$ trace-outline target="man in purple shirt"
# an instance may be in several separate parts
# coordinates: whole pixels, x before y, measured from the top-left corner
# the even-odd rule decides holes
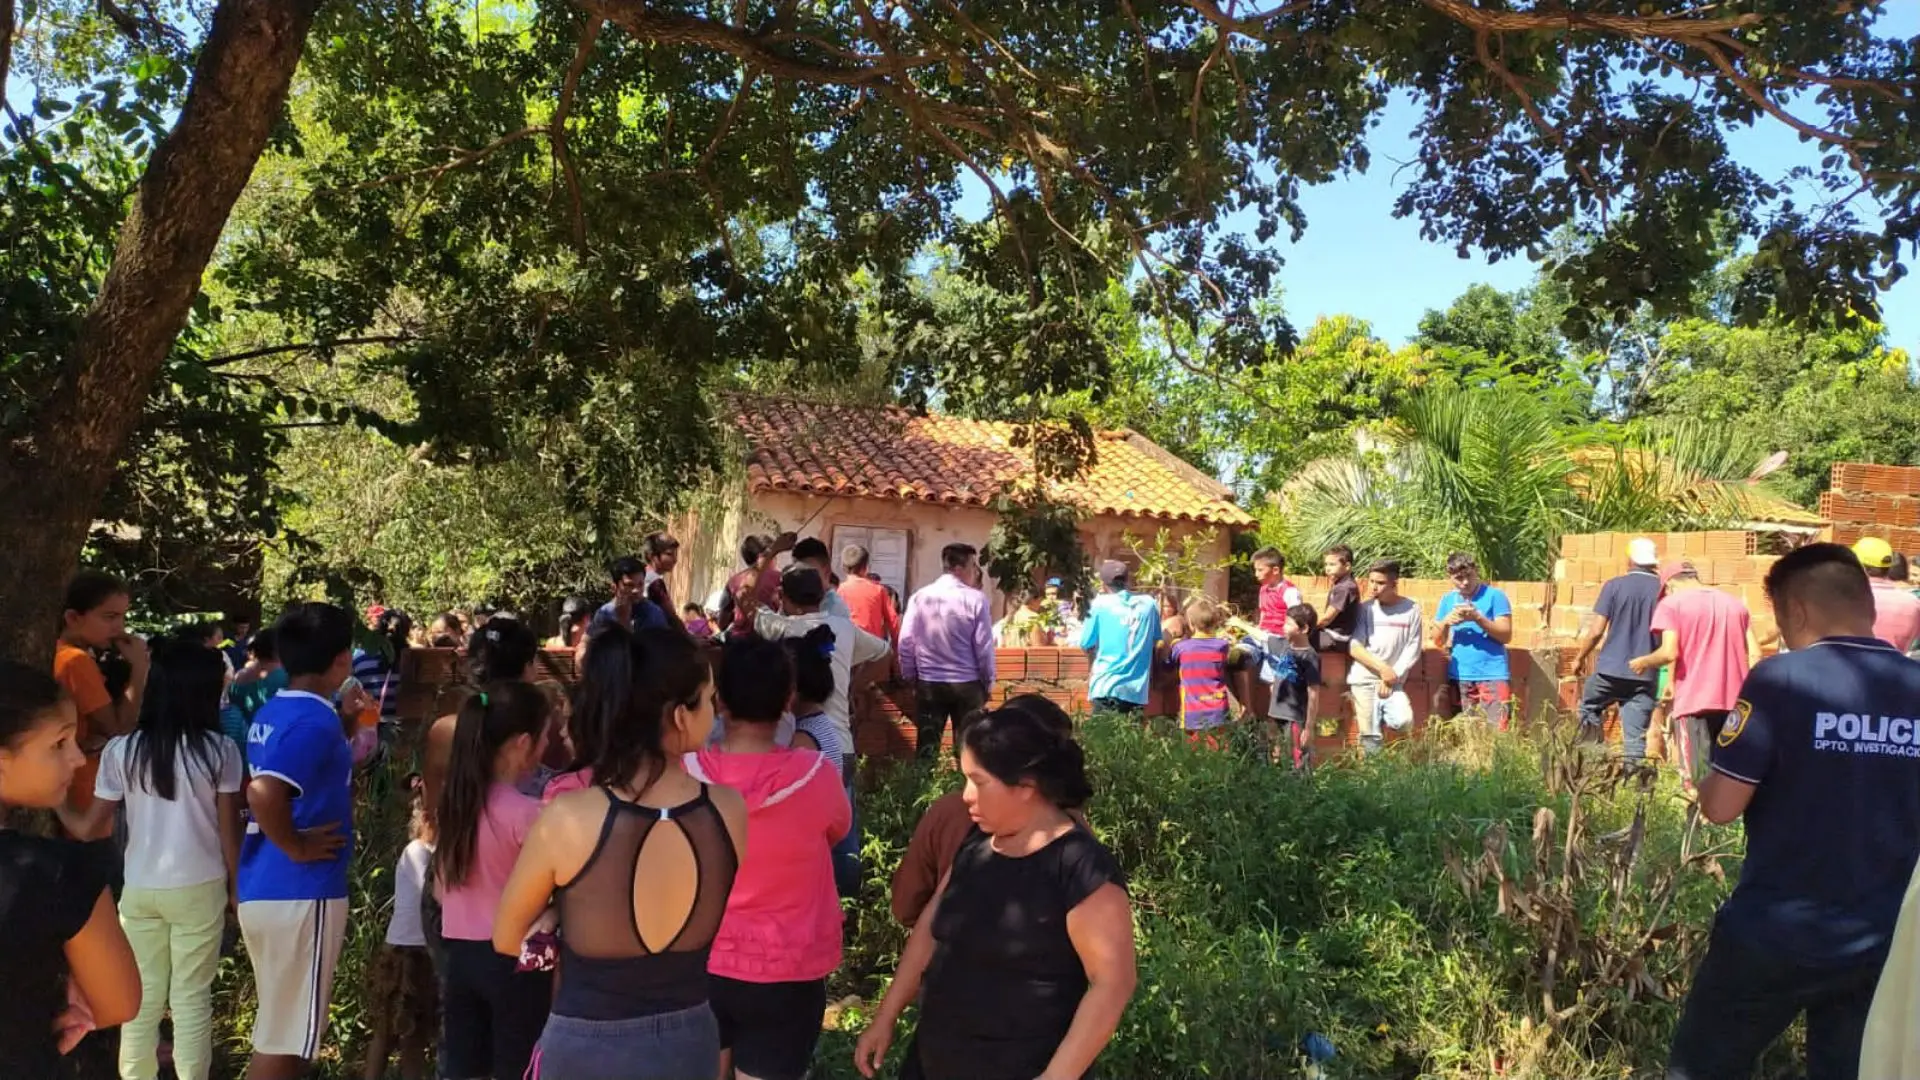
[[[980,587],[982,572],[976,547],[951,543],[941,552],[945,574],[910,597],[899,633],[898,656],[902,678],[915,688],[917,748],[922,758],[937,754],[948,722],[952,720],[956,741],[974,714],[986,704],[995,674],[995,644],[988,598]]]

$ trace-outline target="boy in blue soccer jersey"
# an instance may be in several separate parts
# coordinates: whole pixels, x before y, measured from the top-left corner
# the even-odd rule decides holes
[[[1766,590],[1789,651],[1754,667],[1711,747],[1711,772],[1699,785],[1700,812],[1716,824],[1744,816],[1748,850],[1737,887],[1718,913],[1709,950],[1696,973],[1670,1053],[1669,1080],[1726,1080],[1750,1076],[1758,1056],[1804,1011],[1809,1080],[1852,1080],[1857,1076],[1864,1025],[1920,846],[1920,665],[1874,636],[1875,602],[1866,576],[1852,552],[1835,544],[1813,544],[1782,557],[1767,575]]]
[[[352,850],[351,747],[332,698],[351,672],[354,620],[349,611],[311,602],[291,608],[273,628],[277,655],[289,684],[253,717],[246,737],[252,779],[246,791],[250,818],[242,844],[238,874],[238,916],[260,1002],[252,1035],[253,1053],[246,1080],[292,1080],[304,1074],[325,1036],[334,970],[343,944],[347,916],[348,870]]]

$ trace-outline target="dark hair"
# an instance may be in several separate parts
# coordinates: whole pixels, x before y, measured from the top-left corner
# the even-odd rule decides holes
[[[523,680],[528,666],[533,663],[539,652],[539,641],[534,631],[516,618],[497,616],[474,634],[468,657],[476,684]]]
[[[741,543],[740,550],[742,561],[749,566],[757,564],[762,556],[774,543],[774,538],[762,534],[757,534],[746,537]]]
[[[441,623],[443,627],[442,633],[434,635],[430,643],[434,648],[456,648],[460,646],[464,627],[462,620],[457,614],[451,611],[442,611],[433,621]]]
[[[392,650],[391,657],[384,662],[384,666],[397,671],[400,659],[410,646],[410,640],[413,624],[411,617],[402,610],[390,608],[383,612],[376,621],[375,631],[388,640]]]
[[[672,536],[663,532],[656,532],[648,535],[643,541],[640,554],[643,560],[650,562],[664,554],[677,551],[681,543]]]
[[[1272,565],[1284,572],[1286,567],[1286,560],[1284,555],[1276,548],[1270,546],[1261,548],[1254,553],[1250,560],[1256,565],[1263,564]]]
[[[790,554],[793,561],[806,561],[819,560],[825,562],[830,561],[830,552],[825,543],[816,537],[808,537],[797,541]]]
[[[1398,581],[1402,575],[1402,565],[1398,559],[1385,558],[1377,560],[1368,567],[1368,574],[1379,573],[1387,577],[1392,581]]]
[[[157,640],[151,649],[152,664],[137,728],[128,745],[127,771],[130,781],[170,802],[177,798],[177,764],[184,750],[189,769],[196,766],[214,787],[220,763],[220,740],[225,738],[220,721],[221,699],[227,669],[219,653],[196,637],[170,637]]]
[[[783,641],[770,641],[755,635],[728,638],[717,674],[717,693],[731,720],[777,723],[786,709],[793,687],[793,665],[791,656]]]
[[[942,550],[942,560],[943,568],[947,571],[951,571],[961,568],[978,555],[978,549],[971,545],[963,543],[953,543],[945,546]]]
[[[794,691],[799,700],[815,704],[823,704],[831,698],[837,686],[831,660],[837,642],[832,629],[825,625],[818,625],[809,630],[803,637],[784,639],[783,643],[790,656],[793,675]]]
[[[650,629],[633,632],[612,623],[596,630],[591,637],[570,732],[575,746],[576,768],[591,768],[597,783],[608,787],[624,783],[646,765],[649,776],[634,795],[643,794],[666,768],[665,718],[670,707],[696,705],[712,674],[698,644],[688,635],[672,630]]]
[[[1871,586],[1857,558],[1848,547],[1831,543],[1812,543],[1782,556],[1769,570],[1763,583],[1768,600],[1778,609],[1785,601],[1796,600],[1834,610],[1850,607],[1870,620],[1874,614],[1875,602]]]
[[[610,581],[617,585],[628,577],[645,575],[646,568],[640,559],[634,556],[623,556],[610,563],[608,571]]]
[[[447,771],[434,817],[439,833],[434,856],[440,882],[457,887],[465,882],[473,869],[496,758],[501,748],[516,736],[527,735],[537,740],[548,724],[552,702],[540,688],[524,682],[492,682],[469,696],[458,711]]]
[[[1908,557],[1898,552],[1894,552],[1891,557],[1891,562],[1883,576],[1896,581],[1905,581],[1909,574]]]
[[[1056,702],[1038,693],[1026,693],[1009,697],[1003,704],[1002,708],[1022,710],[1044,723],[1063,738],[1073,738],[1073,720],[1065,709]]]
[[[689,601],[682,606],[682,613],[694,613],[702,618],[706,618],[706,611],[702,604],[694,601]]]
[[[327,673],[342,654],[351,650],[356,621],[353,615],[344,609],[327,603],[309,602],[295,605],[282,614],[274,627],[276,652],[289,677],[313,676]]]
[[[1469,553],[1457,551],[1450,554],[1446,561],[1446,572],[1450,575],[1461,573],[1471,570],[1477,572],[1479,568],[1476,559]]]
[[[578,644],[582,626],[592,615],[592,607],[584,598],[577,596],[569,596],[562,603],[556,635],[568,648]]]
[[[1352,548],[1346,544],[1336,544],[1326,550],[1325,554],[1339,557],[1350,566],[1354,563],[1354,554]]]
[[[217,647],[219,640],[224,636],[220,623],[213,621],[206,621],[181,627],[177,632],[177,636],[191,640],[203,642],[211,646]]]
[[[842,567],[850,572],[857,572],[866,569],[870,563],[870,554],[865,547],[858,545],[848,545],[842,550]]]
[[[1026,707],[1001,707],[982,716],[965,729],[964,746],[981,766],[1003,783],[1014,786],[1030,782],[1044,799],[1063,810],[1081,808],[1093,795],[1086,774],[1084,753],[1070,733],[1064,733]]]
[[[0,747],[11,747],[47,713],[55,708],[66,696],[60,683],[39,667],[0,659]]]
[[[69,582],[66,589],[63,610],[84,614],[97,608],[114,596],[131,594],[127,583],[118,577],[103,571],[89,569],[80,571]]]
[[[1311,632],[1316,625],[1317,619],[1316,611],[1311,604],[1303,602],[1287,608],[1286,617],[1296,624]]]
[[[795,605],[806,608],[816,608],[825,601],[826,587],[819,571],[812,566],[796,565],[786,570],[781,579],[781,592]]]
[[[257,631],[251,638],[248,644],[248,656],[264,662],[277,662],[276,633],[271,625]]]

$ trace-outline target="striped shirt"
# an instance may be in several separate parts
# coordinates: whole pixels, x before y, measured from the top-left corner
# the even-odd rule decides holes
[[[1228,721],[1230,700],[1226,672],[1230,643],[1222,637],[1182,639],[1172,646],[1171,657],[1180,672],[1184,727],[1188,730],[1201,730],[1220,726]]]
[[[352,674],[367,694],[379,702],[382,721],[397,721],[400,695],[400,680],[396,665],[378,654],[356,649],[353,654]]]

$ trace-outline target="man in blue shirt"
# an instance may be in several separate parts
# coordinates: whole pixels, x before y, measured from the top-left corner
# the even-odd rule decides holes
[[[1584,686],[1580,709],[1583,734],[1598,738],[1608,705],[1618,704],[1621,723],[1623,757],[1636,766],[1644,758],[1647,733],[1655,706],[1654,676],[1634,672],[1630,660],[1654,652],[1657,643],[1652,630],[1652,615],[1661,598],[1657,548],[1651,539],[1637,537],[1629,544],[1629,571],[1604,583],[1593,610],[1591,622],[1583,633],[1574,665],[1576,673],[1585,673],[1597,646],[1598,659]]]
[[[1088,695],[1094,709],[1132,715],[1145,711],[1154,655],[1162,630],[1158,605],[1153,598],[1128,592],[1128,569],[1123,563],[1109,560],[1100,566],[1099,577],[1105,591],[1093,601],[1078,640],[1079,647],[1093,653]]]
[[[609,624],[620,624],[634,631],[645,629],[667,629],[671,626],[664,612],[647,597],[647,567],[639,558],[628,556],[614,561],[608,569],[614,598],[598,609],[590,622],[588,634],[581,639],[577,652],[582,656],[594,630]]]
[[[1762,1052],[1804,1011],[1809,1080],[1850,1080],[1858,1074],[1863,1028],[1920,847],[1920,665],[1873,636],[1876,604],[1866,576],[1854,555],[1839,545],[1814,543],[1779,559],[1764,583],[1789,651],[1753,668],[1711,748],[1711,773],[1699,783],[1699,810],[1716,824],[1744,816],[1748,848],[1737,887],[1718,913],[1709,949],[1696,974],[1670,1051],[1669,1080],[1712,1080],[1749,1076]]]
[[[312,602],[291,608],[274,627],[275,650],[289,684],[253,716],[246,741],[253,776],[246,792],[250,816],[240,851],[237,886],[238,916],[258,992],[258,1009],[252,1035],[253,1057],[247,1075],[254,1080],[295,1080],[316,1056],[326,1031],[333,975],[345,935],[352,840],[351,749],[332,698],[351,671],[354,618],[348,611]]]
[[[1456,591],[1445,594],[1437,604],[1434,633],[1434,646],[1447,653],[1450,696],[1455,709],[1478,711],[1488,724],[1504,731],[1508,725],[1511,696],[1510,669],[1506,646],[1513,636],[1512,606],[1503,591],[1482,581],[1476,560],[1462,551],[1449,556],[1446,569]]]

